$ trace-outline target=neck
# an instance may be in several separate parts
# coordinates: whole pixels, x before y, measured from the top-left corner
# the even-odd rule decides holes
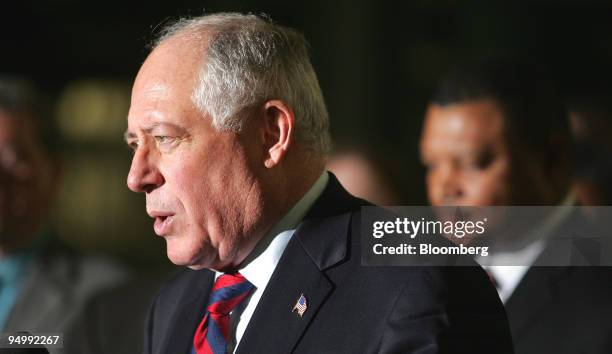
[[[264,194],[266,197],[263,201],[262,205],[260,222],[256,229],[252,231],[245,247],[241,247],[241,254],[237,258],[240,262],[231,266],[234,268],[244,262],[263,238],[304,196],[312,187],[323,172],[323,163],[318,167],[305,170],[303,166],[296,169],[285,169],[285,173],[281,172],[278,178],[270,178],[264,187],[266,188]]]

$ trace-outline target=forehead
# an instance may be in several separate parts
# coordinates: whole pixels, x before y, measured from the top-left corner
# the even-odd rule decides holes
[[[182,117],[195,109],[191,99],[191,94],[196,83],[203,58],[203,54],[194,43],[194,39],[180,37],[169,39],[163,42],[147,57],[136,78],[132,92],[132,100],[128,117],[129,129],[138,129],[136,125],[147,124],[153,121],[168,120]]]
[[[191,37],[182,36],[174,38],[170,38],[161,43],[152,51],[143,64],[137,76],[134,87],[135,92],[145,91],[152,88],[162,86],[170,86],[180,88],[191,88],[195,82],[201,64],[203,60],[203,50],[199,50],[200,46],[195,39]]]
[[[504,141],[502,112],[493,100],[480,100],[442,106],[434,104],[429,106],[426,115],[422,138],[422,145],[428,146],[433,144],[437,146],[445,146],[450,149]]]

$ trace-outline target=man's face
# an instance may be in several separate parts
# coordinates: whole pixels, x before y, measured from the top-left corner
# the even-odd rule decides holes
[[[502,112],[492,100],[478,100],[444,106],[432,104],[427,111],[420,145],[422,159],[427,169],[426,178],[429,202],[435,206],[451,205],[470,206],[509,205],[512,187],[510,151],[504,131]]]
[[[52,192],[53,182],[52,163],[44,152],[42,145],[37,139],[33,124],[27,116],[7,112],[0,109],[0,249],[5,252],[24,246],[39,230],[41,221],[46,213]]]
[[[192,103],[190,97],[202,58],[187,41],[179,38],[166,41],[154,50],[143,65],[134,84],[126,134],[127,143],[135,150],[127,181],[129,188],[136,192],[144,192],[146,197],[146,211],[154,220],[154,232],[166,240],[168,258],[176,264],[189,266],[194,269],[205,268],[223,269],[236,266],[246,255],[242,254],[246,238],[257,226],[262,205],[261,187],[256,174],[259,159],[256,134],[220,132],[213,128],[210,117],[199,112]]]

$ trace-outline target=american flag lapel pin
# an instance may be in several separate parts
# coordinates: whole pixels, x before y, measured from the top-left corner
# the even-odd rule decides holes
[[[302,318],[304,314],[307,309],[308,305],[308,303],[306,298],[303,293],[302,293],[298,299],[292,311],[293,312],[297,313]]]

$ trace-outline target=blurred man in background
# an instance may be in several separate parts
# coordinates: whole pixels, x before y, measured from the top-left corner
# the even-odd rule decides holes
[[[49,223],[48,217],[60,183],[59,143],[60,138],[50,117],[43,113],[37,94],[29,83],[18,78],[0,77],[0,327],[3,332],[28,331],[34,334],[42,332],[62,332],[68,328],[87,299],[99,290],[116,282],[125,277],[121,268],[101,258],[83,258],[60,242]]]
[[[502,61],[490,61],[458,67],[441,82],[427,109],[421,141],[421,156],[427,170],[426,177],[429,201],[434,206],[451,205],[466,206],[541,205],[560,206],[543,224],[539,239],[495,256],[520,260],[520,266],[492,266],[487,268],[507,311],[517,353],[612,353],[612,322],[609,318],[612,308],[611,271],[606,268],[537,267],[538,262],[551,254],[550,239],[568,221],[564,211],[576,202],[571,192],[570,137],[564,107],[546,76],[528,66]]]
[[[591,206],[597,206],[612,205],[612,108],[610,104],[610,92],[596,92],[584,92],[581,96],[572,98],[569,104],[569,110],[570,126],[574,142],[573,156],[574,160],[574,177],[573,190],[580,204]]]

